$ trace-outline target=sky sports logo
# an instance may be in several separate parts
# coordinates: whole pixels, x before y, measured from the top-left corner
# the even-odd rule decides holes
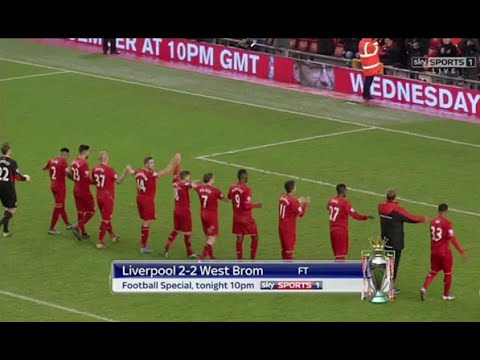
[[[411,64],[412,68],[449,68],[477,68],[477,57],[411,57]]]
[[[282,280],[278,281],[273,280],[269,281],[261,281],[260,286],[260,290],[298,290],[323,290],[323,281],[319,280],[308,281],[298,280]]]

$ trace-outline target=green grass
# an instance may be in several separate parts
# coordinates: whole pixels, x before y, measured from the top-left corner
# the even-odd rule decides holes
[[[110,150],[112,165],[119,170],[129,163],[139,168],[144,156],[152,154],[162,166],[177,151],[182,153],[185,166],[197,177],[208,171],[215,172],[217,185],[225,192],[235,179],[236,168],[196,159],[197,156],[298,138],[357,129],[357,125],[326,121],[323,116],[478,144],[480,130],[478,126],[381,108],[347,104],[341,101],[112,58],[97,57],[74,51],[13,40],[1,40],[0,47],[2,57],[95,74],[316,115],[310,117],[80,75],[73,73],[0,82],[0,141],[10,140],[14,147],[13,155],[23,172],[32,176],[32,183],[18,183],[19,210],[10,224],[15,236],[0,240],[0,321],[94,321],[94,318],[3,295],[3,290],[119,321],[480,321],[478,217],[454,212],[450,214],[460,242],[470,252],[470,262],[463,264],[456,253],[453,290],[458,300],[448,304],[441,300],[442,276],[433,284],[427,303],[419,302],[418,291],[429,269],[429,241],[427,225],[406,226],[406,246],[398,279],[402,293],[396,302],[380,307],[360,302],[359,295],[192,294],[144,295],[112,295],[109,290],[109,265],[115,259],[159,259],[159,254],[143,257],[138,254],[140,225],[135,204],[135,187],[132,179],[117,187],[117,202],[114,224],[123,241],[100,252],[94,247],[99,221],[98,214],[88,226],[93,240],[78,243],[66,230],[58,238],[47,235],[53,203],[47,174],[41,171],[42,165],[64,145],[75,151],[81,142],[92,146],[90,165],[94,165],[97,152],[104,149]],[[477,148],[377,130],[361,132],[223,155],[214,159],[331,183],[344,182],[355,188],[380,193],[392,185],[406,198],[433,204],[445,201],[455,208],[480,213],[480,196],[475,190],[480,172]],[[331,259],[325,204],[334,189],[317,183],[298,181],[298,193],[313,197],[307,216],[299,221],[296,259]],[[280,253],[277,235],[277,203],[285,177],[251,171],[250,180],[255,199],[264,203],[264,208],[254,211],[260,231],[259,259],[279,259]],[[158,220],[152,227],[151,247],[160,251],[172,227],[172,195],[170,179],[160,179],[157,198]],[[231,205],[220,204],[221,236],[215,250],[219,259],[233,259],[235,255],[234,239],[230,234]],[[379,231],[377,219],[368,223],[351,222],[351,258],[358,258],[361,249],[368,246],[367,238]],[[0,79],[50,72],[55,70],[0,60]],[[359,211],[376,215],[377,196],[351,191],[348,196]],[[193,244],[199,251],[203,243],[198,213],[198,201],[192,193],[194,221]],[[427,206],[403,203],[411,212],[433,216],[436,209]],[[182,238],[172,248],[171,259],[185,259]],[[73,220],[75,212],[69,183],[68,212]]]

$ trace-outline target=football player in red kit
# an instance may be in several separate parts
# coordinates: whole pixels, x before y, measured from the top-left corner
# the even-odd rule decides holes
[[[296,224],[298,216],[303,217],[306,212],[307,206],[310,202],[310,197],[305,197],[295,198],[294,194],[296,190],[296,186],[295,181],[291,180],[285,182],[284,186],[286,193],[281,196],[279,202],[279,222],[278,229],[282,252],[282,260],[292,260],[296,242]]]
[[[237,237],[236,246],[237,260],[243,260],[243,244],[244,236],[251,236],[251,249],[250,256],[253,261],[256,257],[258,246],[258,231],[255,219],[253,218],[252,209],[262,207],[262,203],[254,203],[251,201],[252,197],[252,190],[247,186],[248,178],[248,172],[244,169],[240,169],[237,175],[238,181],[239,182],[231,185],[228,194],[228,199],[232,200],[233,214],[233,220],[232,233]]]
[[[194,190],[197,192],[200,200],[202,226],[206,239],[206,244],[200,257],[200,260],[204,260],[208,255],[212,260],[216,259],[213,251],[213,247],[219,234],[218,209],[218,201],[221,200],[227,202],[230,200],[227,200],[218,188],[213,187],[214,181],[214,177],[212,173],[208,173],[203,176],[203,184],[199,185],[193,185]]]
[[[186,170],[180,171],[180,163],[175,167],[174,172],[173,184],[175,205],[174,212],[174,228],[169,236],[164,249],[164,256],[169,257],[169,251],[174,241],[178,235],[178,233],[183,233],[184,237],[184,241],[188,257],[191,259],[196,259],[199,257],[193,251],[191,242],[192,222],[189,191],[192,187],[192,183],[190,181],[190,172]]]
[[[154,251],[147,246],[150,234],[150,225],[156,218],[155,198],[158,178],[166,175],[172,172],[175,167],[179,164],[181,159],[180,154],[176,154],[164,169],[159,171],[155,171],[155,160],[151,156],[144,158],[144,168],[134,171],[131,166],[127,166],[127,172],[132,175],[134,175],[137,187],[137,207],[139,215],[142,220],[141,237],[141,245],[140,252],[144,254],[148,254]]]
[[[430,221],[431,255],[431,270],[426,279],[421,291],[421,298],[423,302],[426,298],[428,289],[432,282],[440,271],[444,271],[444,285],[443,300],[448,301],[454,300],[455,296],[451,295],[450,291],[452,282],[453,256],[450,246],[450,241],[463,257],[467,259],[467,254],[458,242],[454,233],[452,223],[446,217],[448,210],[448,204],[440,204],[438,208],[438,216]]]
[[[95,183],[91,179],[87,160],[89,156],[89,145],[80,145],[79,150],[79,155],[71,164],[69,177],[74,181],[74,195],[77,212],[78,224],[72,229],[75,236],[78,240],[87,239],[90,237],[86,230],[85,226],[93,217],[95,213],[95,205],[93,196],[90,190],[90,185]]]
[[[105,151],[101,151],[99,156],[100,164],[96,165],[92,170],[92,180],[94,181],[97,188],[97,204],[101,214],[102,219],[99,231],[99,239],[97,244],[97,248],[101,249],[105,248],[104,240],[107,230],[112,242],[117,242],[119,238],[115,233],[113,229],[112,221],[115,199],[115,184],[120,184],[124,181],[127,169],[124,170],[123,174],[119,177],[113,168],[109,166],[109,154]]]
[[[70,223],[65,209],[66,193],[66,177],[68,173],[68,166],[67,162],[69,155],[69,149],[65,147],[60,150],[60,155],[53,158],[48,161],[43,168],[46,172],[48,169],[51,182],[51,190],[54,198],[55,204],[48,233],[52,235],[56,235],[60,233],[56,228],[56,224],[61,216],[68,230],[70,230],[74,227]]]
[[[327,210],[329,211],[330,231],[330,237],[332,249],[336,260],[345,260],[348,254],[349,246],[349,230],[348,226],[349,222],[349,216],[357,220],[364,221],[368,219],[373,219],[373,216],[362,215],[357,213],[348,200],[345,199],[347,192],[347,188],[345,184],[337,184],[336,189],[337,195],[329,200],[327,204]]]

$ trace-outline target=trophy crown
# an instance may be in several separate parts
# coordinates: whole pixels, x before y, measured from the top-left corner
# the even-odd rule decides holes
[[[382,237],[371,237],[369,240],[373,250],[384,250],[385,244],[386,244],[386,240],[381,238]]]

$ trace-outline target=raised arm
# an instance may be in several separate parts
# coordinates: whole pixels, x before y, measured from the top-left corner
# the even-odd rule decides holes
[[[178,163],[175,167],[173,173],[174,177],[178,177],[180,173],[180,163]]]
[[[117,184],[121,184],[123,183],[128,172],[128,168],[129,164],[124,170],[122,174],[116,181]]]
[[[181,162],[181,156],[178,152],[170,161],[164,169],[157,172],[158,175],[156,176],[160,177],[164,176],[172,172],[175,167]]]
[[[127,165],[125,169],[125,174],[128,175],[126,174],[130,175],[134,175],[135,173],[135,172],[132,167],[131,165]]]

